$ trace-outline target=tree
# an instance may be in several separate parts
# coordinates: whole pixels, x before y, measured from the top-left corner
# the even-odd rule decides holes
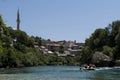
[[[119,28],[119,33],[116,35],[115,40],[116,45],[115,48],[115,52],[117,53],[114,54],[114,58],[120,59],[120,26]]]
[[[120,21],[116,21],[112,22],[112,24],[110,24],[104,29],[96,29],[94,33],[89,37],[91,38],[86,39],[85,43],[85,47],[88,46],[89,46],[90,49],[95,52],[98,51],[102,52],[112,58],[114,59],[112,60],[115,60],[120,59]],[[84,50],[83,51],[84,53]]]
[[[94,33],[92,34],[90,38],[86,40],[85,45],[88,46],[93,50],[100,50],[98,51],[102,50],[102,45],[103,47],[106,43],[107,37],[107,31],[104,29],[96,29]]]
[[[11,47],[12,42],[10,37],[6,36],[2,36],[1,38],[3,45],[3,47],[7,47],[7,48]]]
[[[80,59],[81,63],[90,63],[92,58],[93,52],[89,46],[85,46],[85,47],[82,52],[81,55],[81,61]]]
[[[59,52],[63,54],[64,52],[64,46],[62,45],[60,45],[60,49]]]
[[[113,57],[113,49],[111,47],[107,46],[103,46],[103,53],[106,54],[106,55],[111,57],[112,59]]]
[[[17,30],[16,33],[17,42],[22,43],[20,44],[25,44],[26,46],[27,39],[28,37],[26,33],[22,31]]]
[[[34,45],[34,39],[30,37],[28,37],[26,44],[27,47],[33,47]]]
[[[1,14],[0,16],[0,36],[1,38],[2,34],[9,35],[7,28],[3,20]]]
[[[37,36],[34,38],[36,43],[37,42],[38,42],[38,46],[41,46],[42,44],[42,38]]]

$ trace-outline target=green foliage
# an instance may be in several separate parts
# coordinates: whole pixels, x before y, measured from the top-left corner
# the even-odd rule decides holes
[[[111,57],[112,59],[113,57],[113,49],[111,47],[107,46],[103,46],[103,53]]]
[[[0,37],[4,34],[5,35],[9,35],[8,30],[3,20],[1,14],[0,16]]]
[[[60,48],[59,52],[62,53],[64,53],[64,46],[61,45]]]
[[[16,57],[13,49],[9,48],[4,48],[2,53],[0,53],[0,62],[1,62],[0,66],[5,67],[14,67],[15,65],[15,59]]]
[[[104,29],[99,29],[95,30],[95,31],[89,39],[87,39],[85,44],[87,45],[85,46],[91,46],[89,47],[93,50],[97,50],[95,51],[100,50],[102,50],[102,46],[106,44],[107,36],[107,31]]]
[[[42,38],[37,36],[34,38],[35,42],[38,42],[38,46],[41,46],[42,44]]]
[[[82,53],[81,54],[82,59],[81,57],[81,63],[90,63],[93,55],[93,51],[92,50],[89,46],[85,46],[85,48],[84,48]]]
[[[40,37],[36,37],[32,36],[33,37],[28,36],[26,32],[19,30],[15,30],[11,27],[6,27],[6,26],[3,20],[1,14],[0,17],[0,67],[4,67],[8,68],[15,67],[32,66],[45,65],[73,65],[77,63],[75,62],[79,62],[79,58],[78,60],[77,57],[70,57],[72,56],[66,57],[60,57],[56,55],[58,54],[46,54],[48,55],[42,54],[44,53],[40,51],[35,49],[34,46],[35,45],[37,44],[38,46],[45,45],[48,41],[49,43],[50,39],[46,40],[45,40]],[[64,48],[62,45],[60,51],[62,53],[64,52]]]
[[[81,57],[82,62],[87,62],[91,60],[91,55],[94,54],[90,51],[96,52],[97,51],[102,52],[107,55],[114,60],[120,59],[120,21],[117,21],[113,22],[114,23],[107,25],[109,26],[104,29],[96,29],[94,33],[89,37],[91,38],[86,39],[85,44],[85,49],[84,49],[82,54]]]

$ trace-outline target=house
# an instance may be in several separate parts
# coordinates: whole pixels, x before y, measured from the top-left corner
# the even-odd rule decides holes
[[[47,49],[53,52],[61,50],[60,49],[60,45],[58,44],[47,44]]]
[[[81,50],[82,49],[71,49],[67,50],[69,51],[71,56],[75,56],[79,54],[80,54]]]
[[[76,41],[68,41],[62,40],[64,41],[49,41],[45,42],[45,44],[39,47],[37,42],[34,43],[34,46],[35,48],[40,50],[43,51],[44,54],[51,54],[55,53],[59,56],[75,56],[79,54],[81,53],[79,52],[81,52],[83,48],[83,44],[81,45],[80,43],[76,43]]]
[[[34,42],[34,47],[35,49],[40,50],[40,47],[38,46],[38,42]]]
[[[53,54],[53,52],[48,50],[45,46],[41,46],[40,48],[42,52],[43,51],[44,54]]]

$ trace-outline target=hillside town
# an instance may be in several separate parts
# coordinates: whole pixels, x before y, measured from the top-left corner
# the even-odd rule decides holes
[[[45,54],[51,54],[55,53],[59,56],[75,56],[79,54],[80,54],[80,53],[84,47],[84,43],[76,43],[76,41],[64,41],[66,40],[60,41],[52,41],[48,40],[50,41],[46,41],[44,45],[43,43],[40,47],[39,44],[40,43],[36,42],[34,43],[34,47],[39,50],[43,52]]]

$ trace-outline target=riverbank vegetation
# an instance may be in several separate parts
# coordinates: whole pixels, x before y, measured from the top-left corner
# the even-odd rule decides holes
[[[47,65],[77,65],[79,64],[79,60],[75,57],[70,56],[66,56],[62,57],[63,56],[57,56],[57,54],[56,53],[52,54],[45,54],[41,51],[36,49],[34,46],[35,42],[37,42],[39,47],[40,46],[42,45],[40,44],[44,44],[46,40],[43,40],[43,43],[41,42],[42,38],[35,36],[37,37],[27,35],[27,33],[23,31],[19,30],[15,30],[11,27],[6,26],[2,18],[2,16],[0,16],[0,67],[10,68],[11,67],[17,67],[30,66]]]
[[[98,64],[102,64],[99,66],[103,66],[105,65],[104,61],[105,62],[109,65],[113,66],[117,64],[115,62],[120,60],[120,21],[115,21],[113,22],[111,23],[113,24],[109,24],[106,28],[103,29],[99,28],[101,29],[96,29],[92,35],[87,39],[86,39],[85,43],[85,47],[81,55],[82,59],[81,57],[81,62],[86,63],[93,63],[91,62]],[[100,56],[101,54],[101,58]]]
[[[110,24],[104,29],[96,29],[94,33],[87,39],[86,39],[84,48],[81,53],[76,56],[58,56],[56,53],[52,54],[45,54],[41,51],[37,50],[34,46],[35,42],[37,42],[39,46],[40,46],[45,43],[45,39],[42,44],[41,42],[42,38],[38,37],[30,36],[25,32],[20,30],[15,30],[11,27],[6,26],[3,20],[1,14],[0,17],[0,67],[8,68],[15,67],[33,66],[44,65],[79,65],[85,63],[90,64],[88,63],[93,63],[100,66],[104,66],[106,64],[104,64],[105,62],[110,63],[107,65],[111,64],[111,62],[115,63],[116,61],[119,65],[120,61],[119,62],[120,58],[120,21],[116,21],[111,24]],[[112,65],[114,65],[113,63]]]

